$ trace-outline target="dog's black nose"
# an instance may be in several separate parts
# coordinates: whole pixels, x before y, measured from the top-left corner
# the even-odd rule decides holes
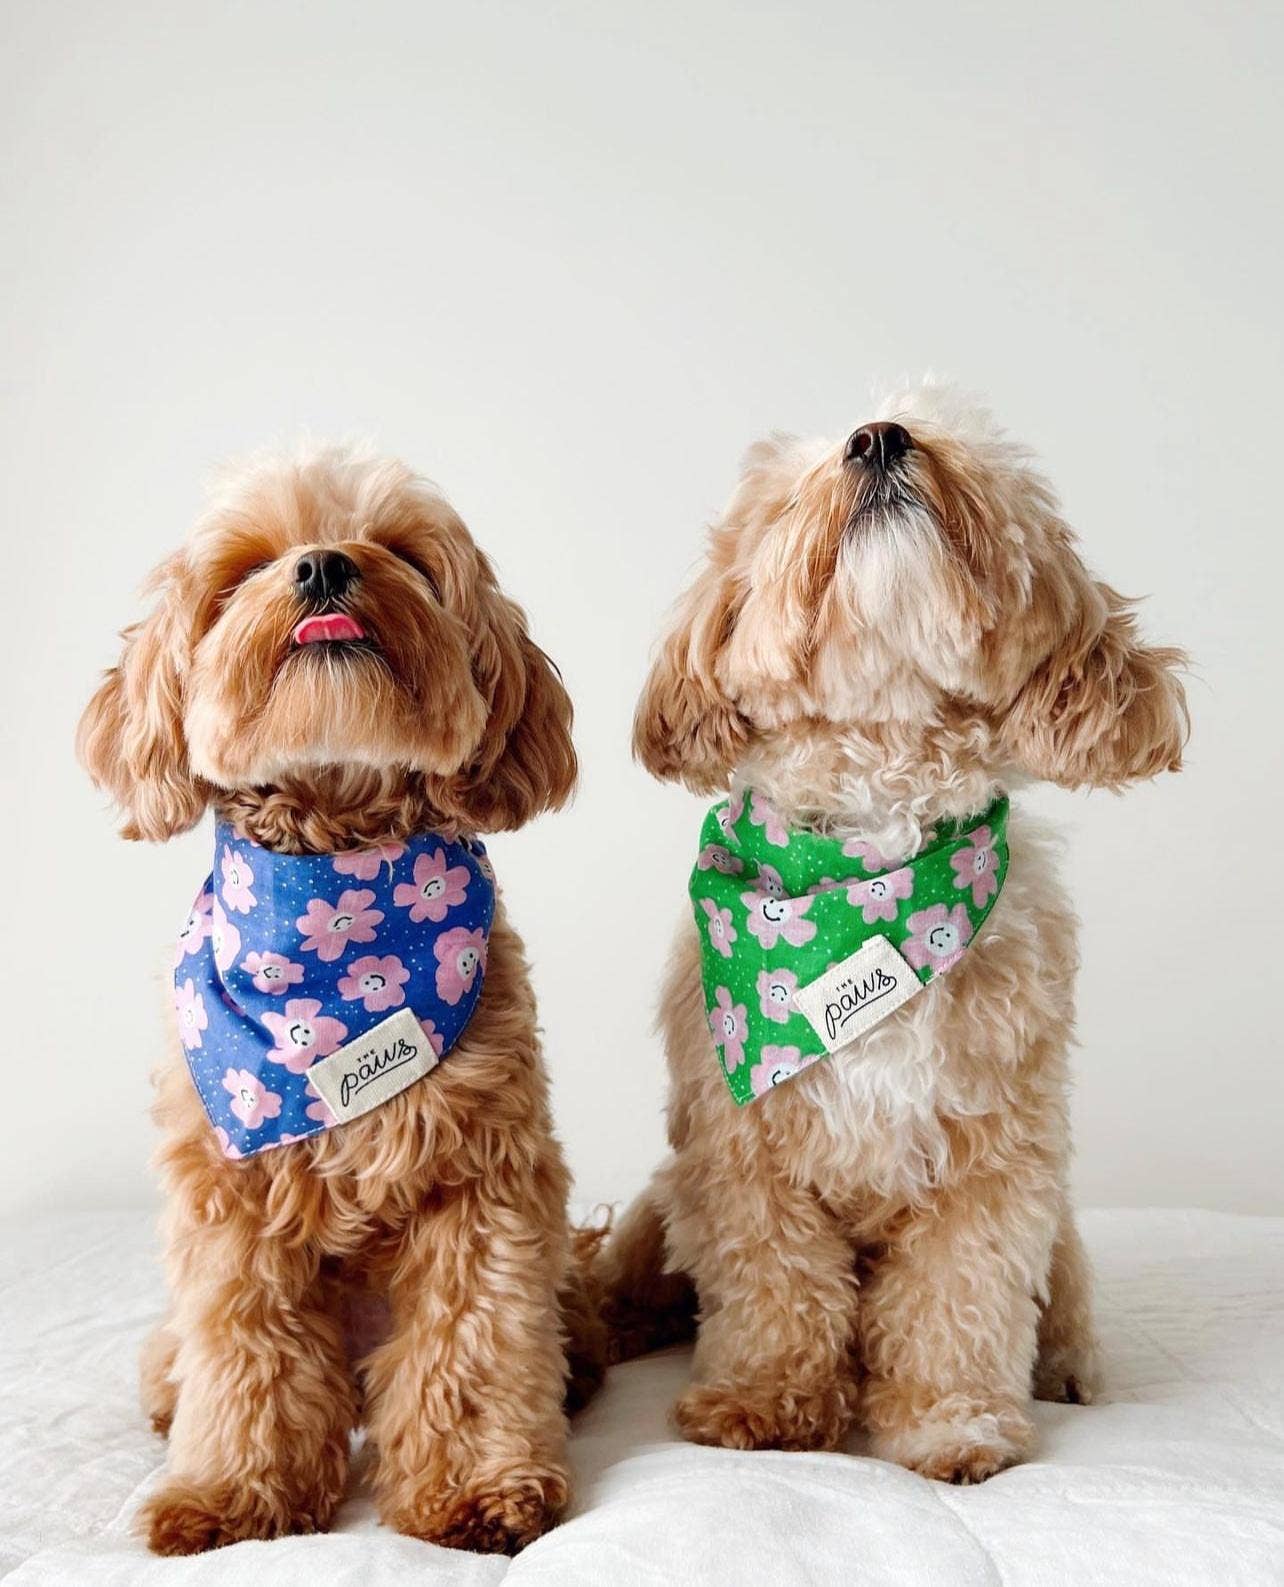
[[[320,602],[339,597],[347,590],[358,574],[358,570],[351,558],[337,550],[319,550],[305,553],[296,563],[294,575],[297,593],[309,601]]]
[[[844,454],[845,462],[857,460],[881,471],[885,470],[912,448],[912,438],[904,427],[894,422],[876,422],[862,426],[850,436]]]

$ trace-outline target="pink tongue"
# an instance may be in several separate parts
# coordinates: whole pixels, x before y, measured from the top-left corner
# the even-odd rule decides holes
[[[365,637],[365,632],[357,621],[345,612],[310,616],[302,620],[292,633],[295,644],[304,645],[316,642],[358,640]]]

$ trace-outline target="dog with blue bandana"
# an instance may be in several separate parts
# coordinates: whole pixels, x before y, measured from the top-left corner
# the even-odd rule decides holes
[[[513,1553],[553,1522],[566,1502],[567,1328],[572,1395],[584,1396],[598,1371],[595,1326],[570,1256],[566,1171],[552,1125],[523,946],[505,913],[481,835],[515,828],[567,799],[576,775],[567,692],[461,521],[439,492],[398,463],[339,449],[252,462],[228,479],[182,548],[152,576],[152,612],[126,632],[123,654],[84,713],[78,747],[91,774],[124,811],[124,836],[157,842],[194,826],[212,807],[211,859],[173,950],[174,1041],[156,1079],[172,1311],[144,1352],[144,1403],[170,1444],[169,1474],[142,1513],[151,1548],[167,1555],[328,1527],[347,1486],[350,1434],[363,1421],[377,1450],[372,1475],[383,1520],[402,1532],[454,1547]]]

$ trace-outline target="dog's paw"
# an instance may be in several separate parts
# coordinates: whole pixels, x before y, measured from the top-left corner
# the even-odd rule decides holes
[[[891,1459],[926,1477],[951,1484],[964,1485],[979,1483],[1023,1458],[1032,1442],[1034,1430],[1031,1421],[1017,1410],[969,1407],[941,1417],[931,1416],[911,1426],[893,1430],[876,1430],[871,1441],[872,1453],[882,1458]]]
[[[492,1554],[515,1555],[553,1525],[567,1504],[569,1488],[566,1474],[557,1468],[539,1468],[509,1472],[499,1479],[444,1493],[430,1493],[384,1508],[383,1520],[397,1531],[453,1549]]]
[[[143,1406],[148,1415],[152,1431],[160,1438],[168,1438],[171,1429],[173,1417],[173,1409],[168,1407]]]
[[[319,1491],[305,1496],[291,1496],[263,1489],[236,1489],[227,1483],[203,1484],[173,1478],[148,1500],[140,1513],[139,1526],[153,1552],[165,1556],[192,1555],[248,1539],[260,1540],[327,1530],[337,1506],[338,1496]]]
[[[1036,1400],[1081,1405],[1091,1404],[1098,1394],[1100,1387],[1095,1351],[1092,1347],[1061,1350],[1040,1355],[1033,1376],[1033,1393]]]
[[[853,1420],[850,1396],[843,1384],[834,1383],[810,1393],[779,1387],[766,1388],[730,1385],[693,1385],[679,1399],[673,1409],[673,1421],[683,1436],[691,1442],[734,1449],[826,1450],[840,1447]]]
[[[145,1342],[141,1353],[139,1382],[141,1403],[155,1433],[162,1437],[168,1436],[177,1405],[178,1388],[171,1375],[178,1343],[170,1331],[163,1326],[154,1329]]]

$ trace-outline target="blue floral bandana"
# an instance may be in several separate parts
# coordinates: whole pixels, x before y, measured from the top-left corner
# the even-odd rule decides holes
[[[207,878],[178,937],[174,978],[176,1014],[191,1076],[226,1157],[239,1158],[304,1139],[371,1110],[423,1077],[461,1037],[482,991],[495,898],[493,874],[480,841],[450,841],[434,833],[337,855],[288,855],[271,852],[220,821],[215,832],[215,872]]]

